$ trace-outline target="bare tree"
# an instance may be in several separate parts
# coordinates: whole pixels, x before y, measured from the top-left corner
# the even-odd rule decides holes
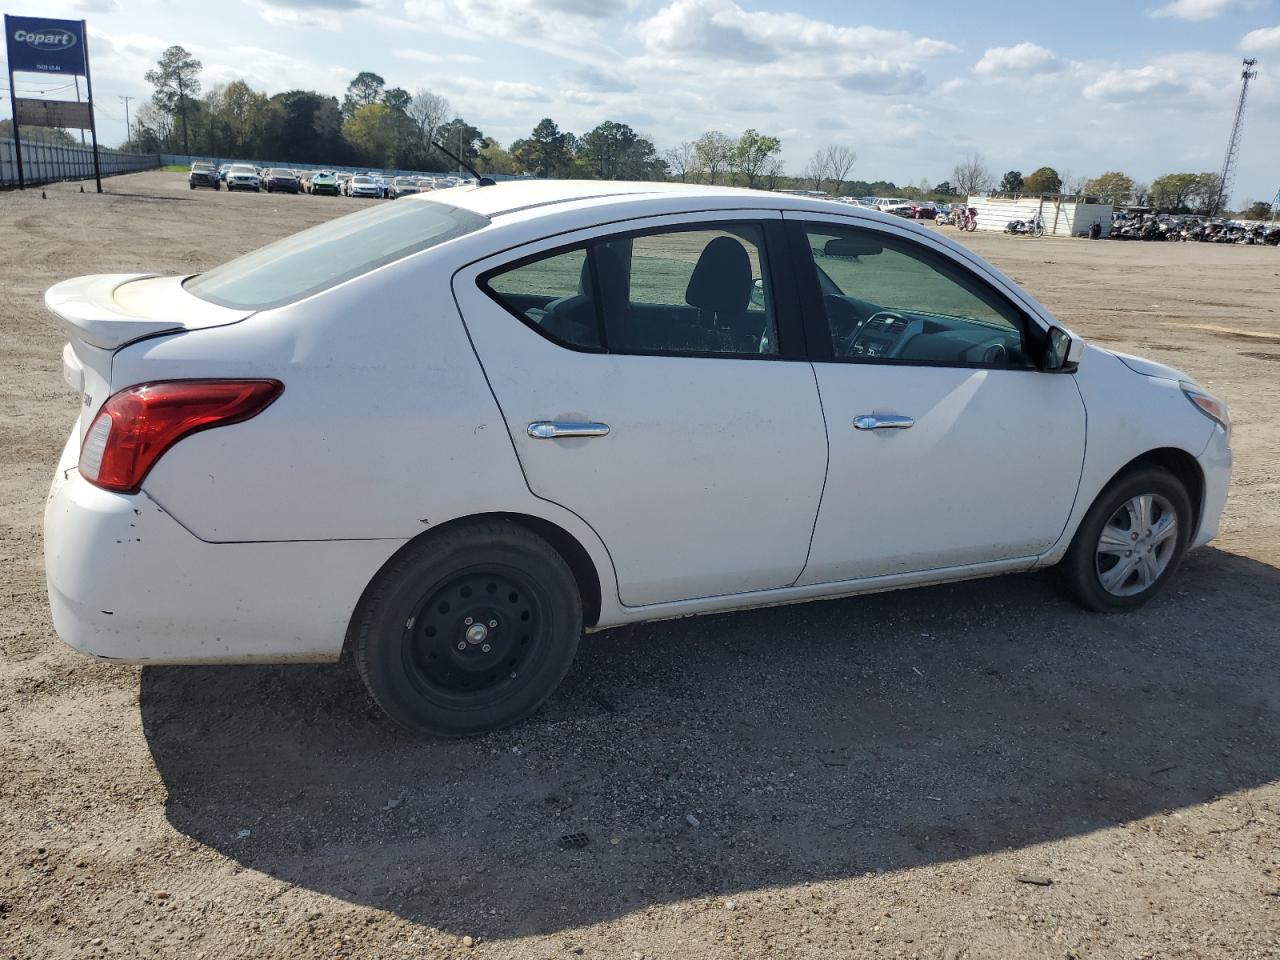
[[[777,157],[773,157],[765,166],[761,172],[761,178],[765,189],[770,190],[776,189],[778,181],[784,176],[784,168],[782,160]]]
[[[452,108],[447,99],[424,88],[418,88],[405,111],[421,132],[425,140],[429,141],[433,139],[438,128],[448,122],[452,115]]]
[[[852,148],[844,145],[833,144],[825,148],[825,160],[826,175],[834,182],[836,191],[839,192],[843,183],[847,180],[856,162],[857,154]]]
[[[707,131],[695,143],[695,154],[698,173],[706,176],[708,184],[716,184],[720,175],[727,167],[731,156],[736,146],[736,140],[718,131]]]
[[[812,184],[812,190],[821,191],[825,182],[831,177],[829,152],[827,148],[821,148],[810,157],[800,174],[801,179]]]
[[[1061,184],[1060,192],[1065,195],[1077,195],[1082,194],[1090,178],[1073,174],[1070,170],[1064,169],[1059,172]]]
[[[681,181],[685,181],[696,165],[696,148],[694,142],[684,141],[677,146],[667,150],[662,154],[662,158],[666,163],[672,175],[679,177]]]
[[[989,190],[993,181],[993,175],[987,167],[981,154],[977,153],[966,154],[965,159],[953,169],[952,183],[957,193],[963,196],[981,194]]]

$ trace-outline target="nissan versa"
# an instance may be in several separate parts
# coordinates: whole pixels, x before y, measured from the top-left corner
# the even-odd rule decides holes
[[[1184,552],[1214,537],[1227,493],[1231,460],[1227,409],[1183,372],[1085,344],[1014,283],[963,247],[909,221],[853,206],[763,192],[677,185],[537,181],[424,193],[330,221],[196,276],[101,275],[62,282],[45,299],[65,326],[64,374],[83,404],[57,468],[45,515],[47,576],[55,630],[72,647],[104,659],[151,664],[337,659],[347,645],[372,695],[399,722],[439,735],[467,735],[514,722],[536,710],[566,674],[582,632],[632,622],[869,592],[1057,565],[1067,589],[1091,611],[1125,611],[1143,604],[1167,584]]]

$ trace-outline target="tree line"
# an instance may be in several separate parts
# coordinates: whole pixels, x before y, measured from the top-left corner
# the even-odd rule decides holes
[[[983,194],[993,191],[1006,194],[1028,194],[1055,193],[1089,196],[1118,207],[1148,207],[1162,213],[1206,215],[1214,211],[1221,189],[1221,176],[1215,172],[1163,174],[1148,183],[1136,179],[1121,171],[1108,171],[1096,177],[1076,177],[1047,166],[1039,168],[1024,176],[1020,170],[1009,170],[997,181],[980,154],[970,154],[952,171],[957,191],[960,195]],[[1244,219],[1269,219],[1270,203],[1259,201],[1250,203],[1233,214]],[[1231,214],[1226,210],[1217,212],[1224,216]]]
[[[270,95],[238,80],[204,89],[200,77],[202,63],[177,44],[168,48],[145,77],[154,94],[138,113],[125,147],[139,152],[335,164],[385,169],[450,170],[457,164],[437,144],[482,172],[556,178],[669,180],[777,189],[805,189],[834,195],[902,197],[909,200],[949,200],[986,192],[1087,194],[1119,206],[1135,205],[1182,213],[1206,212],[1215,201],[1220,181],[1216,173],[1171,173],[1144,184],[1117,170],[1087,179],[1046,165],[1026,175],[1013,169],[997,180],[980,154],[968,154],[943,182],[899,185],[887,180],[852,180],[857,155],[851,147],[834,144],[816,150],[796,175],[785,172],[779,138],[750,127],[737,136],[713,130],[660,152],[653,140],[625,123],[607,120],[581,135],[562,129],[552,118],[542,118],[529,133],[505,146],[456,113],[446,98],[421,87],[412,93],[367,70],[355,75],[341,98],[299,88]],[[1253,204],[1252,214],[1265,218],[1267,204]],[[67,138],[65,131],[48,131],[49,139]]]
[[[204,89],[200,76],[203,64],[180,45],[170,46],[145,77],[154,94],[138,113],[124,147],[138,151],[403,169],[444,170],[456,166],[440,145],[481,172],[584,179],[676,180],[770,188],[796,187],[843,192],[871,185],[848,181],[857,156],[851,148],[832,145],[817,152],[798,176],[787,176],[781,163],[781,139],[752,128],[735,137],[715,130],[660,153],[653,140],[622,122],[607,120],[581,135],[562,129],[550,118],[542,118],[530,132],[506,146],[457,114],[445,98],[426,89],[389,88],[381,75],[365,70],[353,78],[342,98],[300,88],[270,95],[238,80]]]

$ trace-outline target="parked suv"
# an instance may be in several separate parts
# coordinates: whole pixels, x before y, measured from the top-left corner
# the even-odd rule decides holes
[[[258,193],[261,188],[261,178],[256,168],[248,164],[232,164],[227,171],[225,180],[228,191],[239,190],[251,190]]]
[[[212,163],[196,161],[192,163],[188,176],[190,190],[199,187],[205,187],[220,190],[220,183],[217,169]]]

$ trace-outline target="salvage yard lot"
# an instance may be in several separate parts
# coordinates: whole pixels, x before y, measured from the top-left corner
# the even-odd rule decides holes
[[[619,629],[587,638],[566,683],[536,717],[515,729],[464,742],[427,742],[403,733],[369,703],[350,665],[140,669],[85,660],[51,634],[39,537],[44,496],[78,404],[59,376],[62,336],[40,301],[45,287],[72,275],[118,271],[195,272],[297,229],[364,206],[342,198],[190,192],[181,174],[154,172],[110,179],[101,198],[71,185],[0,195],[0,385],[5,619],[0,635],[0,957],[598,957],[1243,958],[1280,954],[1280,251],[1198,244],[1140,244],[962,235],[1089,340],[1182,367],[1231,404],[1236,474],[1220,538],[1188,558],[1168,593],[1137,614],[1093,616],[1058,598],[1049,576],[1033,575]]]

